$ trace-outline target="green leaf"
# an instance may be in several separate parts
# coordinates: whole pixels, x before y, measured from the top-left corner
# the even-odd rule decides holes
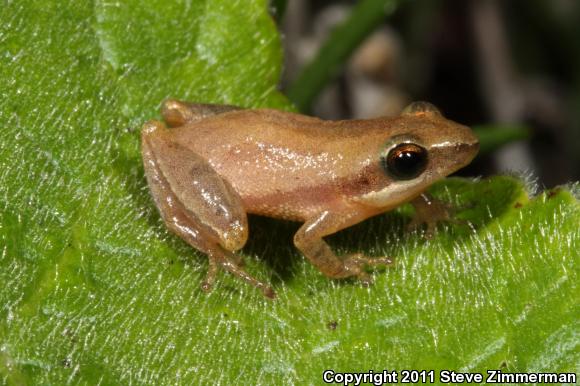
[[[325,279],[292,247],[291,240],[297,224],[261,218],[251,218],[251,239],[244,251],[249,272],[272,282],[280,297],[273,302],[229,275],[222,274],[214,292],[206,296],[199,288],[208,268],[207,259],[165,229],[148,193],[139,154],[138,127],[146,120],[156,116],[160,101],[169,96],[197,101],[291,109],[287,100],[276,91],[281,62],[280,42],[265,1],[174,1],[72,2],[49,0],[4,3],[0,17],[0,384],[225,384],[322,383],[322,370],[357,371],[412,368],[482,371],[488,367],[511,371],[575,371],[578,360],[578,265],[580,208],[577,199],[564,187],[530,200],[520,180],[502,176],[475,182],[452,178],[433,187],[433,194],[462,208],[456,216],[475,225],[443,227],[432,241],[403,231],[411,209],[405,208],[355,226],[329,239],[339,252],[362,250],[375,255],[396,255],[397,267],[375,274],[375,285],[367,289],[353,282],[338,282]]]

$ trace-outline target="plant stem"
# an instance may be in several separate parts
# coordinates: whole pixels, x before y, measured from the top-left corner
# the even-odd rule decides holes
[[[301,111],[307,111],[316,97],[330,80],[334,78],[350,55],[359,45],[384,19],[387,14],[391,14],[401,0],[361,0],[353,9],[348,19],[335,29],[320,49],[316,56],[303,70],[287,91],[287,95]]]

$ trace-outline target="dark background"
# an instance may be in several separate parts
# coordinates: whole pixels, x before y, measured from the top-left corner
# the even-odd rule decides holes
[[[541,187],[549,187],[580,179],[580,0],[416,0],[412,1],[385,1],[386,13],[372,31],[340,66],[340,70],[309,105],[303,110],[328,119],[363,118],[381,115],[395,115],[408,103],[414,100],[425,100],[433,103],[450,119],[472,126],[480,126],[480,130],[526,128],[528,138],[502,145],[480,155],[461,175],[486,175],[509,172],[522,173],[538,181]],[[272,6],[283,34],[286,60],[282,90],[290,89],[338,26],[345,21],[360,2],[320,0],[273,1]]]

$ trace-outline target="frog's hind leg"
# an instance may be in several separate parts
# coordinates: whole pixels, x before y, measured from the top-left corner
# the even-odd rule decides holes
[[[241,258],[233,252],[242,248],[246,242],[248,234],[247,216],[239,196],[227,181],[221,178],[206,160],[182,146],[172,141],[163,132],[164,126],[161,122],[151,121],[146,124],[142,130],[142,151],[146,176],[156,204],[167,227],[195,248],[207,254],[210,260],[208,274],[202,285],[203,290],[209,291],[215,281],[218,267],[222,268],[263,291],[266,297],[275,297],[274,292],[268,285],[254,278],[240,266]],[[163,154],[165,157],[155,157],[154,155]]]
[[[163,103],[161,111],[163,117],[169,127],[178,127],[188,123],[198,121],[207,117],[220,114],[227,112],[242,109],[238,107],[229,105],[203,104],[186,102],[173,99],[168,99]]]

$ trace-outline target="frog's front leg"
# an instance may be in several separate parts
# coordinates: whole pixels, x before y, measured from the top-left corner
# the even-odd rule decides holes
[[[297,232],[294,237],[294,244],[311,262],[318,270],[328,277],[338,279],[356,276],[367,285],[371,283],[371,279],[364,268],[368,266],[384,266],[393,265],[393,260],[387,257],[377,258],[373,258],[367,257],[360,253],[348,255],[342,260],[334,254],[330,247],[322,238],[326,236],[348,227],[361,221],[367,217],[355,211],[349,210],[344,211],[324,211],[317,216],[304,223]]]
[[[427,228],[426,227],[425,238],[431,238],[435,234],[437,225],[440,222],[449,222],[459,224],[467,225],[468,221],[453,218],[456,211],[456,208],[449,204],[437,199],[427,193],[423,193],[410,202],[416,211],[411,221],[407,226],[407,229],[411,231],[419,228],[422,224],[426,224]]]
[[[161,111],[163,117],[169,127],[178,127],[188,123],[198,121],[207,117],[241,109],[239,107],[228,105],[206,104],[193,103],[172,99],[168,99],[163,103]]]
[[[146,124],[142,130],[142,152],[146,176],[155,202],[167,227],[195,248],[207,254],[210,260],[210,265],[207,277],[202,286],[205,291],[210,290],[215,280],[218,266],[262,290],[267,297],[275,297],[274,292],[269,286],[248,274],[239,264],[241,260],[233,252],[243,247],[248,237],[247,217],[241,199],[227,180],[222,179],[206,160],[195,153],[175,142],[168,136],[168,131],[161,122],[152,121]]]

